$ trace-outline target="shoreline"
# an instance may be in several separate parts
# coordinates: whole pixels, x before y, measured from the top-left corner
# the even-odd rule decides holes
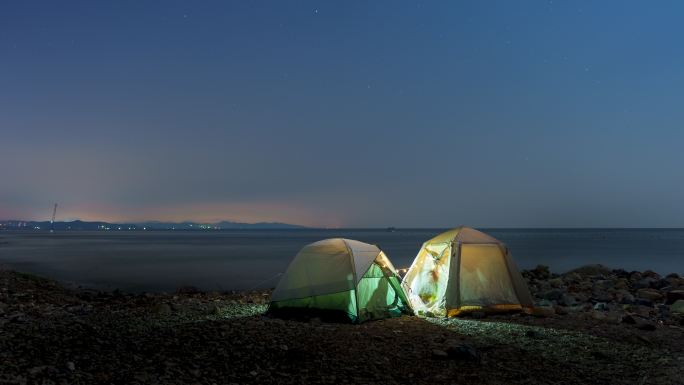
[[[543,266],[523,272],[538,306],[532,315],[516,313],[498,315],[474,314],[464,318],[447,319],[406,316],[356,325],[323,323],[316,319],[305,321],[288,321],[264,317],[271,290],[203,292],[188,286],[170,294],[107,292],[67,288],[51,279],[0,269],[0,355],[5,365],[0,366],[0,382],[7,384],[27,384],[45,381],[74,384],[104,383],[169,384],[194,383],[400,383],[539,384],[572,383],[620,384],[629,383],[670,384],[680,382],[684,375],[684,311],[678,314],[668,302],[684,290],[684,278],[674,275],[663,277],[651,272],[627,272],[594,265],[555,275]]]
[[[275,282],[261,283],[285,271],[289,262],[302,246],[329,236],[349,238],[380,245],[396,267],[409,267],[423,241],[434,235],[434,231],[413,232],[401,230],[394,232],[379,231],[367,232],[274,232],[248,231],[241,235],[233,232],[205,234],[186,232],[179,234],[158,233],[147,236],[123,233],[111,236],[95,233],[69,233],[12,235],[0,233],[0,241],[10,242],[0,246],[0,264],[22,271],[26,271],[91,289],[109,291],[119,289],[128,292],[172,292],[181,285],[193,285],[205,290],[240,290],[273,286]],[[515,231],[508,233],[495,234],[513,251],[513,258],[520,269],[530,269],[541,263],[550,265],[553,271],[562,272],[590,263],[602,263],[607,266],[632,270],[652,269],[664,276],[674,271],[684,276],[684,232],[676,229],[670,232],[637,230],[629,233],[621,230],[614,234],[592,230],[542,234]]]
[[[131,288],[119,287],[111,283],[92,283],[54,278],[44,272],[16,269],[13,264],[0,262],[0,271],[9,271],[41,278],[54,281],[61,286],[67,289],[77,291],[87,291],[107,294],[116,293],[135,295],[163,295],[172,294],[184,288],[192,288],[194,291],[208,293],[237,293],[253,291],[271,291],[275,288],[275,284],[282,273],[277,274],[264,280],[264,284],[258,284],[248,289],[240,288],[221,287],[217,284],[211,284],[215,288],[209,289],[192,285],[179,285],[172,288],[149,288],[136,290]],[[684,278],[684,275],[676,272],[671,272],[664,275],[655,271],[649,270],[642,271],[636,270],[626,270],[607,266],[600,264],[595,265],[600,267],[608,272],[621,272],[621,274],[642,273],[654,274],[660,277],[676,276]],[[591,265],[586,265],[578,266],[563,273],[551,273],[548,266],[538,265],[537,268],[541,266],[549,271],[549,276],[558,277],[563,277],[577,270],[584,269]],[[534,272],[536,268],[534,269],[520,269],[521,273],[529,274],[530,272]],[[524,277],[529,284],[528,274]]]

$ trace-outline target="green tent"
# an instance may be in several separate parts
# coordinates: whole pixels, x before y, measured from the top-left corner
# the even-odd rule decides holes
[[[358,323],[369,320],[400,316],[403,313],[410,313],[408,302],[400,286],[400,280],[395,269],[385,254],[376,246],[353,240],[336,238],[319,241],[305,246],[296,256],[281,279],[273,293],[268,313],[273,316],[287,317],[314,316],[326,320],[344,321]]]

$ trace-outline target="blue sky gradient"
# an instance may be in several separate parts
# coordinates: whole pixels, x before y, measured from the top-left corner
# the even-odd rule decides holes
[[[416,2],[150,1],[82,2],[18,1],[3,4],[0,19],[0,218],[44,219],[50,216],[52,202],[59,201],[61,218],[117,220],[274,220],[320,226],[574,226],[684,226],[684,107],[683,3],[675,1],[528,1]]]

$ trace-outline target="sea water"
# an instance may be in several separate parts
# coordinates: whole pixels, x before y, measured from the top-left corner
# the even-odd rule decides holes
[[[354,239],[378,245],[387,253],[397,268],[408,267],[423,243],[444,229],[397,229],[393,231],[374,229],[306,229],[302,230],[238,230],[205,232],[199,231],[128,231],[76,232],[0,232],[0,266],[89,287],[130,291],[172,291],[181,286],[194,286],[207,290],[229,290],[273,287],[299,249],[309,243],[326,238],[339,237]],[[538,264],[549,265],[554,272],[563,272],[582,265],[600,263],[610,267],[631,270],[653,270],[661,274],[684,273],[684,229],[481,229],[507,244],[520,269],[532,268]]]

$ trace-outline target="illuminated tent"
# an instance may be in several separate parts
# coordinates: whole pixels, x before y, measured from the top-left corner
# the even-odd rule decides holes
[[[529,290],[513,261],[505,245],[496,239],[486,234],[468,227],[459,227],[440,234],[424,243],[402,281],[402,286],[414,311],[419,314],[431,314],[445,316],[453,316],[470,311],[496,311],[519,310],[533,307],[533,302]]]
[[[318,317],[322,319],[360,323],[369,320],[399,316],[403,313],[411,313],[408,303],[400,285],[400,280],[393,266],[385,254],[376,246],[353,240],[336,238],[319,241],[305,246],[296,256],[281,279],[273,293],[268,313],[274,316],[288,317],[305,315]]]

